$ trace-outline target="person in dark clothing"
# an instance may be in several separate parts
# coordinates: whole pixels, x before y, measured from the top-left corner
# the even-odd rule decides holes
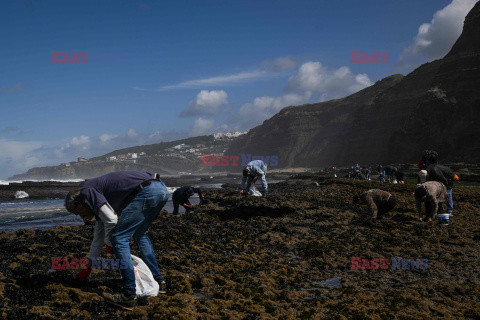
[[[378,178],[382,184],[383,182],[384,184],[385,178],[385,171],[383,166],[382,165],[378,165],[377,167],[377,171],[379,175]]]
[[[427,181],[437,181],[443,183],[445,186],[448,194],[447,207],[447,212],[449,215],[453,215],[453,204],[452,191],[453,187],[454,175],[453,171],[449,168],[445,166],[437,164],[432,164],[427,167]]]
[[[108,302],[125,307],[133,307],[137,305],[136,286],[134,270],[130,249],[130,239],[133,238],[138,246],[142,259],[146,264],[159,284],[160,292],[165,293],[166,283],[159,269],[152,244],[146,233],[147,229],[158,216],[160,211],[168,200],[168,190],[157,174],[134,171],[117,171],[95,178],[87,180],[81,189],[73,190],[68,193],[65,200],[65,206],[68,211],[80,216],[84,221],[92,218],[96,219],[94,235],[90,249],[88,266],[75,277],[79,280],[85,280],[91,273],[92,259],[99,257],[104,244],[108,252],[115,255],[116,259],[125,263],[125,267],[120,269],[123,285],[123,293],[115,294],[104,292],[103,296]]]
[[[419,170],[425,170],[429,165],[434,164],[438,164],[438,154],[436,151],[430,150],[425,150],[422,154],[422,156],[420,160],[419,161],[417,166]]]
[[[389,165],[384,167],[383,168],[384,173],[385,171],[385,176],[389,177],[388,178],[388,182],[391,182],[392,177],[395,177],[398,171],[396,167]]]
[[[204,196],[202,192],[199,188],[195,188],[190,186],[184,186],[175,190],[172,196],[173,205],[174,207],[173,214],[177,215],[178,211],[179,205],[181,205],[186,209],[186,213],[190,212],[194,206],[189,202],[189,198],[195,193],[198,193],[200,200],[200,204],[203,204],[204,198]]]
[[[385,191],[378,189],[371,189],[353,197],[353,204],[364,204],[368,206],[373,218],[379,218],[386,213],[391,210],[396,206],[396,200],[395,196]]]
[[[366,180],[370,180],[371,167],[368,167],[364,169],[364,172],[363,172],[366,178]]]

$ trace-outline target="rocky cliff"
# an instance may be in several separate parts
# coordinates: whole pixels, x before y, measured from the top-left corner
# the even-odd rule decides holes
[[[444,58],[423,65],[404,77],[400,75],[390,76],[363,90],[344,98],[320,103],[285,108],[276,115],[237,140],[232,145],[228,153],[252,152],[259,149],[265,154],[279,154],[279,167],[287,167],[341,165],[350,165],[355,162],[364,163],[383,162],[415,162],[423,149],[434,149],[438,151],[442,161],[462,161],[472,162],[480,160],[480,92],[480,1],[466,17],[463,32],[450,51]]]

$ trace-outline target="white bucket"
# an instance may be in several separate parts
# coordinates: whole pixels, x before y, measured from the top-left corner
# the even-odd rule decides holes
[[[439,214],[437,215],[438,219],[438,223],[441,225],[449,225],[449,219],[450,215],[448,214]]]

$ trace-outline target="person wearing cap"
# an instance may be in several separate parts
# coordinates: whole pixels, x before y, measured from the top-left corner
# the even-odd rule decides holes
[[[136,290],[134,270],[130,249],[130,239],[133,237],[139,249],[142,259],[151,271],[154,278],[159,284],[161,293],[165,293],[166,285],[158,266],[153,247],[146,232],[151,223],[158,217],[160,211],[168,200],[168,190],[157,174],[135,171],[118,171],[87,180],[82,188],[70,191],[67,195],[65,201],[65,206],[68,211],[80,216],[84,221],[95,218],[94,236],[91,244],[87,269],[82,270],[75,278],[79,280],[85,280],[91,272],[91,260],[99,257],[104,243],[108,253],[114,253],[116,258],[124,263],[124,267],[120,269],[123,285],[123,293],[113,294],[104,292],[103,296],[106,301],[125,307],[132,307],[136,305]]]
[[[426,170],[423,169],[421,170],[417,173],[417,184],[421,184],[425,182],[426,182],[427,176],[428,174]]]
[[[202,192],[199,188],[195,188],[190,186],[184,186],[175,190],[172,196],[173,205],[174,207],[173,214],[178,215],[179,204],[185,208],[187,214],[193,209],[194,205],[189,202],[189,198],[196,192],[199,196],[200,200],[200,204],[203,204],[204,196]]]
[[[371,189],[353,197],[353,204],[364,204],[368,206],[373,219],[378,219],[386,213],[393,209],[396,205],[396,200],[395,196],[386,191],[378,189]]]
[[[263,161],[259,160],[254,160],[249,162],[242,172],[243,176],[241,184],[241,189],[240,194],[248,195],[251,187],[252,182],[255,183],[259,177],[261,179],[263,191],[263,196],[266,196],[268,193],[268,184],[266,178],[267,167]]]
[[[443,213],[443,209],[442,204],[448,200],[448,194],[445,186],[443,183],[436,181],[427,181],[419,186],[415,189],[414,193],[416,204],[417,209],[420,221],[432,222],[432,219],[435,215]],[[422,218],[422,202],[425,202],[425,218]]]

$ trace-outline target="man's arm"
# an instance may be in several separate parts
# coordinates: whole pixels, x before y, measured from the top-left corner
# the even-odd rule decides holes
[[[368,193],[365,197],[365,202],[368,206],[370,210],[370,212],[373,218],[377,218],[378,210],[377,206],[373,200],[372,196],[369,194]]]
[[[111,247],[112,247],[110,236],[111,232],[116,225],[118,221],[118,218],[113,209],[108,203],[105,203],[105,204],[101,206],[98,213],[99,217],[103,223],[105,232],[104,236],[104,240],[105,244]]]
[[[247,180],[247,177],[245,176],[242,177],[241,188],[244,189],[245,189],[245,184]]]
[[[89,259],[96,258],[100,256],[104,243],[104,239],[105,235],[104,226],[102,221],[96,221],[94,229],[94,235],[90,248],[90,250],[88,255]]]
[[[201,204],[202,204],[204,199],[204,196],[202,190],[199,188],[194,188],[194,192],[196,192],[198,194],[200,202],[198,203]]]

